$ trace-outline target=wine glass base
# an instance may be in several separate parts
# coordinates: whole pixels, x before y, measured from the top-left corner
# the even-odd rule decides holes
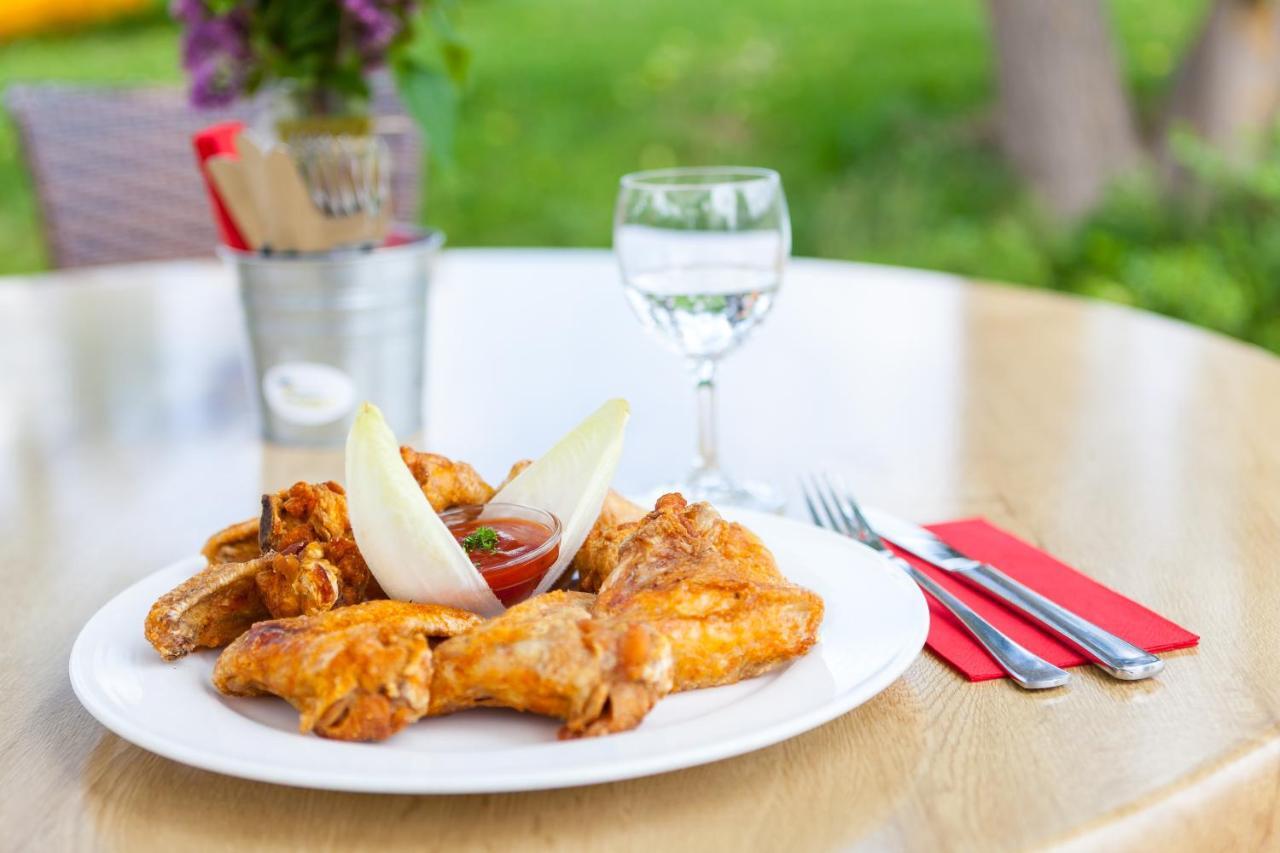
[[[765,484],[751,481],[740,482],[721,477],[710,479],[693,479],[682,482],[664,484],[652,489],[645,495],[646,507],[651,507],[658,498],[667,493],[680,492],[690,503],[704,501],[719,509],[731,507],[775,514],[781,514],[786,508],[786,496],[776,489]]]

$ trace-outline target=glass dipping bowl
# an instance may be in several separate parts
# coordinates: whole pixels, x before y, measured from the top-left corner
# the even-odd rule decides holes
[[[529,597],[558,558],[562,531],[561,523],[554,514],[523,505],[499,502],[465,505],[452,508],[440,514],[441,519],[459,541],[458,529],[468,532],[479,526],[490,526],[500,533],[504,533],[503,521],[516,521],[515,529],[528,530],[535,525],[544,528],[548,533],[544,541],[532,547],[522,547],[505,559],[499,558],[477,566],[488,585],[504,606],[509,607]]]

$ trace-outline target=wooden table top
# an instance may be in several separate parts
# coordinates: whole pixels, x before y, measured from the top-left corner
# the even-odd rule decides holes
[[[203,262],[118,267],[0,281],[0,582],[11,598],[0,653],[0,823],[3,849],[199,849],[217,843],[244,849],[458,848],[730,849],[1124,847],[1265,847],[1280,839],[1280,570],[1280,361],[1260,350],[1125,308],[917,272],[820,261],[794,261],[772,318],[722,369],[724,460],[731,469],[787,486],[801,470],[839,470],[867,501],[924,521],[980,513],[1203,636],[1201,648],[1168,655],[1166,670],[1155,680],[1121,684],[1081,667],[1069,689],[1028,695],[1004,680],[971,685],[926,652],[896,684],[862,707],[810,733],[750,755],[642,780],[540,793],[438,797],[347,795],[239,781],[158,758],[105,731],[74,700],[65,670],[76,631],[103,602],[139,577],[197,549],[207,532],[252,513],[261,491],[341,472],[338,454],[266,447],[256,438],[235,289],[220,266]],[[618,485],[634,491],[681,472],[692,447],[693,404],[680,363],[645,336],[626,308],[609,255],[600,251],[450,251],[442,261],[430,304],[427,433],[430,448],[468,459],[493,478],[514,458],[536,451],[605,397],[626,396],[634,410]]]

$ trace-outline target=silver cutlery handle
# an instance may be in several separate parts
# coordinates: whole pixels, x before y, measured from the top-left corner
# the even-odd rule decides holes
[[[1068,673],[1032,653],[1001,632],[926,574],[902,559],[892,556],[889,559],[908,573],[912,579],[961,621],[977,641],[991,654],[1018,685],[1026,689],[1042,689],[1060,686],[1068,682],[1070,677]]]
[[[1097,666],[1116,678],[1126,680],[1140,680],[1157,674],[1164,667],[1161,659],[1097,626],[1009,577],[988,563],[956,572],[1045,625],[1058,635],[1085,653]]]

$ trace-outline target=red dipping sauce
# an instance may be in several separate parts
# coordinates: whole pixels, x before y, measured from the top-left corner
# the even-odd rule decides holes
[[[490,503],[457,507],[441,514],[441,518],[475,565],[504,606],[511,606],[529,597],[559,556],[561,525],[553,514],[516,504]],[[483,527],[492,531],[492,535],[482,532],[476,535]]]

